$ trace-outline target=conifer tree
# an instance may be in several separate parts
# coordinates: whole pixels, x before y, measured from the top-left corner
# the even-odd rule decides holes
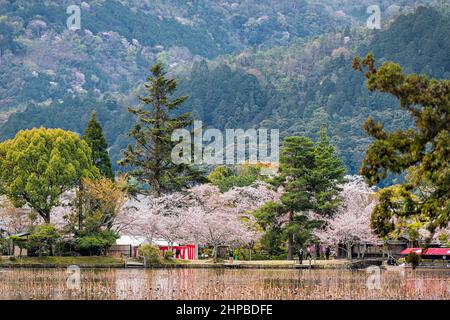
[[[93,112],[92,116],[84,132],[83,139],[87,142],[90,147],[92,151],[92,160],[94,164],[99,170],[101,175],[110,179],[114,179],[114,174],[108,152],[108,145],[101,126],[99,122],[97,121],[95,112]]]
[[[167,77],[161,64],[157,64],[150,69],[152,74],[145,85],[148,92],[146,96],[137,96],[140,103],[137,107],[128,109],[137,119],[136,123],[129,134],[135,141],[135,146],[129,145],[127,149],[123,151],[123,159],[118,163],[131,168],[130,176],[135,178],[139,184],[140,193],[160,196],[164,193],[179,190],[203,179],[201,173],[187,164],[176,164],[172,162],[171,155],[172,150],[176,143],[170,139],[174,130],[189,127],[193,122],[190,112],[179,115],[175,115],[176,110],[188,99],[187,95],[171,99],[171,96],[175,93],[177,86],[177,81]]]
[[[450,222],[450,86],[450,80],[438,80],[415,74],[404,74],[400,65],[386,61],[380,68],[376,68],[374,56],[370,54],[363,59],[356,57],[353,62],[353,69],[363,72],[368,80],[367,85],[369,90],[392,94],[399,100],[401,108],[409,113],[416,127],[406,130],[386,131],[381,123],[376,123],[372,117],[368,119],[364,127],[369,136],[375,139],[366,152],[360,172],[373,186],[392,173],[398,174],[407,173],[406,182],[381,190],[379,203],[375,208],[371,218],[371,224],[376,234],[386,238],[393,236],[405,225],[413,226],[419,223],[420,227],[429,231],[428,242],[439,229],[447,229]]]
[[[285,230],[288,240],[288,259],[292,261],[294,252],[294,240],[295,234],[301,232],[301,228],[307,220],[303,213],[314,208],[312,200],[313,190],[309,180],[314,169],[315,163],[314,145],[311,139],[304,137],[288,137],[284,141],[280,156],[280,172],[285,191],[281,198],[281,202],[285,211],[288,215],[289,223],[285,226]]]
[[[336,209],[340,204],[341,200],[339,196],[341,189],[340,185],[344,184],[345,181],[344,176],[346,173],[346,169],[341,159],[337,154],[335,148],[331,143],[328,135],[326,126],[323,125],[319,133],[319,139],[314,148],[315,169],[311,174],[311,182],[315,188],[316,196],[315,210],[322,215],[330,217],[335,213]]]
[[[308,211],[313,211],[325,218],[331,216],[340,204],[339,190],[341,185],[344,181],[345,168],[328,139],[325,129],[322,129],[319,141],[315,144],[310,138],[296,136],[288,137],[284,140],[280,155],[280,175],[272,182],[276,185],[282,185],[285,190],[281,197],[280,203],[269,203],[258,210],[255,215],[261,225],[269,224],[273,226],[272,230],[278,230],[283,233],[288,242],[288,259],[293,260],[295,238],[300,239],[306,239],[305,235],[309,233],[313,227],[321,227],[321,220],[312,221],[308,217]],[[280,229],[279,222],[284,217],[288,217],[287,221]]]

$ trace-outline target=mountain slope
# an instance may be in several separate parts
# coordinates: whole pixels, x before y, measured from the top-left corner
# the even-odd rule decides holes
[[[405,66],[408,72],[422,72],[437,77],[448,77],[450,66],[448,58],[448,40],[450,33],[450,21],[448,12],[423,7],[412,14],[401,16],[384,31],[370,31],[357,27],[343,31],[325,33],[316,37],[293,40],[288,46],[279,46],[264,50],[251,48],[239,53],[221,56],[207,62],[200,57],[194,58],[191,53],[180,48],[163,51],[134,42],[130,42],[114,32],[99,35],[64,31],[60,34],[52,29],[30,42],[25,36],[19,37],[19,44],[26,46],[14,49],[11,43],[1,62],[17,72],[17,79],[10,80],[8,71],[0,70],[1,89],[10,95],[0,95],[3,105],[22,105],[25,111],[12,114],[0,130],[2,139],[13,137],[18,130],[37,126],[56,127],[82,132],[92,110],[97,110],[98,117],[105,129],[112,158],[116,161],[120,156],[120,150],[129,142],[126,134],[133,121],[124,107],[132,103],[141,82],[147,75],[146,66],[157,59],[165,61],[180,79],[180,92],[191,96],[183,110],[191,111],[208,126],[221,129],[259,127],[279,128],[283,136],[297,134],[315,137],[321,125],[326,124],[351,174],[357,172],[363,152],[369,141],[362,129],[363,123],[370,114],[384,121],[388,128],[406,127],[411,124],[392,98],[379,94],[370,94],[365,87],[364,77],[351,69],[351,58],[357,54],[363,55],[374,50],[378,62],[385,60],[393,60]],[[43,54],[50,44],[61,47],[47,57]],[[26,78],[19,76],[24,67],[29,71]],[[69,45],[69,53],[61,50]],[[9,16],[5,25],[11,25]],[[21,100],[19,104],[14,104],[15,99]],[[123,5],[130,6],[128,2],[123,1]],[[67,70],[73,72],[69,77]],[[54,54],[59,58],[54,61]]]

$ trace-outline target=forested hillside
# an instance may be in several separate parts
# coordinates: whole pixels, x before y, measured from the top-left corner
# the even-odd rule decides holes
[[[194,59],[216,57],[222,54],[237,52],[249,47],[261,48],[288,44],[297,38],[318,35],[352,23],[352,19],[345,19],[334,11],[321,4],[310,4],[306,1],[277,1],[275,6],[269,1],[244,1],[240,4],[207,0],[189,2],[180,0],[172,1],[31,1],[19,0],[15,1],[0,1],[1,68],[0,111],[17,108],[31,100],[38,102],[60,98],[68,91],[73,92],[94,90],[99,93],[108,92],[128,93],[139,81],[143,81],[149,66],[158,60],[170,65],[171,70],[189,69]],[[81,29],[75,32],[66,29],[66,7],[75,3],[81,7]]]
[[[327,124],[335,143],[351,172],[355,173],[360,165],[361,157],[369,141],[362,129],[362,124],[371,115],[382,121],[388,129],[409,127],[411,123],[407,115],[399,110],[397,101],[386,95],[369,93],[365,87],[363,75],[356,73],[351,67],[351,60],[356,55],[364,56],[371,51],[382,61],[391,60],[405,66],[405,71],[423,73],[435,78],[450,78],[449,41],[445,39],[450,35],[450,13],[422,7],[414,13],[400,16],[385,31],[368,33],[363,29],[345,30],[341,32],[326,34],[308,41],[299,40],[287,47],[277,47],[266,51],[246,52],[229,57],[217,59],[208,66],[204,63],[195,63],[189,81],[181,85],[191,97],[185,109],[193,110],[207,125],[220,128],[262,126],[281,129],[283,136],[297,134],[316,137],[321,125]],[[421,50],[423,43],[428,43],[426,49]]]
[[[396,14],[392,8],[393,1],[385,1],[382,8],[392,10],[381,31],[365,29],[361,22],[366,18],[364,2],[344,1],[341,7],[330,1],[276,1],[235,1],[206,1],[88,1],[82,3],[82,29],[76,32],[68,31],[65,27],[67,1],[44,1],[45,5],[36,1],[0,1],[1,48],[0,59],[0,111],[5,115],[15,111],[0,128],[0,139],[12,138],[19,129],[41,126],[58,127],[82,133],[92,112],[96,109],[98,120],[103,124],[114,164],[120,156],[120,150],[128,143],[127,132],[133,122],[126,109],[133,101],[148,73],[148,67],[156,61],[162,61],[180,80],[180,92],[191,96],[181,111],[191,111],[208,126],[219,128],[245,128],[262,126],[281,129],[282,136],[297,134],[315,137],[321,125],[327,124],[333,140],[351,173],[355,173],[360,164],[362,155],[369,141],[362,129],[363,123],[370,114],[380,119],[389,127],[408,127],[409,121],[392,98],[379,94],[370,94],[364,84],[364,77],[351,68],[352,56],[374,52],[377,61],[394,60],[407,68],[406,72],[417,72],[440,78],[449,78],[450,70],[449,42],[450,30],[450,14],[444,9],[420,8],[414,13]],[[408,13],[418,1],[403,1],[402,6],[410,5]]]

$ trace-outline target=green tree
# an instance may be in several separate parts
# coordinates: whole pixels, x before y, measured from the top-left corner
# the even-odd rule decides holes
[[[36,211],[44,220],[47,224],[50,223],[50,215],[52,208],[58,205],[61,194],[71,189],[78,184],[82,177],[95,177],[99,175],[98,169],[91,162],[91,150],[85,141],[79,138],[77,134],[59,129],[52,129],[41,128],[37,129],[19,131],[14,139],[5,141],[0,144],[0,193],[6,195],[17,208],[26,204]]]
[[[413,251],[409,253],[405,259],[406,262],[410,264],[411,264],[413,271],[418,266],[421,260],[420,256],[415,252],[414,253]]]
[[[83,138],[88,144],[92,151],[92,160],[94,164],[99,170],[101,175],[106,177],[110,179],[114,179],[114,174],[108,152],[108,145],[101,126],[99,122],[97,121],[95,112],[93,112],[92,116],[86,128],[84,133]]]
[[[141,193],[152,193],[158,196],[165,192],[181,189],[194,182],[202,180],[200,173],[187,164],[176,164],[171,161],[171,151],[175,145],[171,138],[173,131],[177,129],[185,128],[191,125],[193,121],[190,112],[179,115],[172,115],[189,97],[181,96],[171,100],[171,96],[175,93],[177,86],[177,80],[167,78],[161,64],[157,64],[151,68],[152,75],[145,85],[148,91],[148,95],[137,97],[141,104],[128,110],[137,118],[137,123],[130,132],[129,135],[136,140],[134,147],[130,145],[123,152],[123,158],[119,163],[124,166],[131,166],[130,176],[135,178],[142,186]],[[149,110],[145,109],[142,105],[151,106]]]
[[[388,61],[377,69],[373,55],[369,54],[363,59],[356,57],[353,62],[353,68],[362,72],[368,80],[367,84],[369,91],[377,91],[394,95],[400,102],[400,107],[408,112],[415,125],[415,128],[390,132],[385,131],[381,123],[376,123],[372,117],[368,119],[364,127],[369,136],[375,139],[366,152],[360,171],[373,186],[392,173],[398,174],[407,173],[406,180],[400,184],[380,191],[380,203],[375,207],[371,220],[372,227],[377,234],[383,237],[388,237],[395,232],[399,225],[405,225],[405,221],[419,221],[431,234],[429,241],[439,228],[447,228],[450,220],[450,81],[431,79],[423,75],[411,74],[405,75],[400,65]]]
[[[280,203],[269,203],[256,211],[255,216],[265,230],[278,230],[283,233],[288,243],[288,259],[293,259],[295,239],[304,242],[311,230],[316,227],[320,227],[322,221],[316,220],[310,220],[307,213],[311,210],[325,217],[332,215],[340,203],[339,193],[340,189],[339,185],[344,181],[345,170],[341,161],[335,154],[334,149],[326,136],[324,128],[321,133],[321,138],[316,144],[309,138],[296,136],[288,137],[284,140],[280,155],[280,175],[274,179],[273,183],[284,187],[284,192],[281,197]],[[280,223],[281,217],[287,217],[287,222]]]
[[[106,254],[106,250],[116,243],[116,241],[119,237],[114,231],[110,230],[100,230],[98,231],[90,231],[88,232],[84,231],[77,234],[75,242],[75,248],[84,255],[90,255],[88,256],[97,255],[102,255]]]
[[[221,166],[217,166],[208,176],[208,181],[219,188],[221,192],[225,192],[229,190],[234,187],[241,187],[250,186],[258,180],[262,180],[263,176],[260,174],[261,168],[257,165],[243,164],[236,167],[236,174],[230,167]]]
[[[234,176],[234,173],[232,169],[228,167],[224,166],[218,166],[214,168],[214,169],[208,176],[208,181],[216,185],[216,183],[218,183],[222,180],[229,177]]]
[[[312,198],[313,194],[313,187],[310,183],[309,179],[314,169],[315,163],[314,142],[308,138],[304,137],[289,137],[284,140],[280,155],[280,173],[281,183],[284,187],[285,191],[281,198],[282,209],[281,213],[288,215],[288,222],[285,226],[285,232],[287,233],[288,245],[288,259],[292,261],[294,252],[294,239],[295,233],[300,232],[301,225],[298,221],[305,211],[314,209]],[[301,221],[306,220],[302,216]]]
[[[269,201],[263,206],[258,209],[253,213],[264,233],[260,241],[263,246],[268,252],[270,256],[279,255],[282,253],[281,246],[283,242],[287,240],[287,235],[285,231],[285,227],[284,222],[279,218],[286,213],[286,209],[284,205],[280,203],[276,203],[272,201]]]
[[[115,180],[111,180],[105,177],[98,179],[83,178],[80,183],[80,187],[77,191],[73,202],[74,204],[72,212],[66,216],[68,222],[67,227],[68,231],[76,235],[82,232],[98,232],[104,230],[109,230],[112,228],[114,221],[127,200],[127,177],[120,176]]]
[[[316,143],[314,153],[315,168],[312,173],[311,182],[315,188],[315,197],[316,199],[315,210],[319,213],[325,216],[332,216],[336,209],[340,205],[341,201],[339,194],[342,189],[338,186],[345,182],[344,176],[346,173],[346,169],[341,159],[337,154],[334,146],[332,145],[328,136],[326,126],[323,125],[319,133],[319,141]]]
[[[163,261],[163,254],[159,247],[149,244],[145,244],[139,247],[139,252],[140,256],[142,256],[146,259],[146,263],[155,264],[161,264]]]
[[[43,224],[45,225],[38,226],[28,238],[26,241],[26,247],[31,251],[38,254],[40,257],[46,255],[53,255],[53,248],[56,242],[60,239],[61,235],[55,226],[47,224]]]

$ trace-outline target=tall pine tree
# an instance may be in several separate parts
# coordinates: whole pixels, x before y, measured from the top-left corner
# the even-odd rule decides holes
[[[450,80],[429,79],[426,75],[405,74],[401,66],[392,62],[384,62],[378,69],[372,54],[368,54],[364,59],[356,57],[353,62],[353,68],[363,73],[367,79],[368,91],[389,93],[399,100],[401,108],[410,114],[414,127],[407,130],[386,131],[381,122],[376,122],[371,116],[364,125],[365,130],[374,140],[367,150],[360,171],[372,186],[387,178],[390,173],[407,175],[404,183],[380,190],[379,204],[374,209],[371,219],[371,226],[375,233],[384,238],[396,237],[403,232],[415,232],[420,228],[428,230],[427,242],[431,241],[436,232],[445,231],[450,224]]]
[[[324,128],[322,128],[319,141],[315,144],[310,138],[295,136],[286,138],[281,149],[280,160],[280,174],[272,183],[283,186],[285,190],[281,197],[280,203],[269,203],[256,211],[255,215],[258,221],[266,231],[271,232],[278,230],[288,242],[288,259],[293,260],[295,240],[304,241],[313,228],[321,226],[321,221],[309,219],[308,211],[313,211],[324,217],[331,216],[340,203],[339,193],[340,189],[339,185],[344,182],[345,169],[340,159],[336,156],[334,148],[329,141]],[[287,221],[280,227],[280,221],[287,217]]]
[[[128,109],[136,118],[137,122],[129,134],[135,141],[135,146],[129,145],[127,149],[123,151],[123,158],[119,163],[124,166],[132,167],[129,174],[137,180],[141,193],[160,196],[164,193],[179,190],[193,183],[204,180],[201,173],[187,164],[174,164],[171,158],[171,152],[176,143],[171,140],[171,136],[174,130],[189,127],[193,122],[190,112],[179,115],[173,115],[177,108],[188,99],[187,95],[171,99],[171,96],[175,93],[177,86],[177,80],[167,78],[161,64],[157,64],[151,68],[152,76],[148,77],[148,82],[144,85],[148,91],[147,95],[137,97],[140,103],[137,107]]]
[[[101,126],[99,122],[97,121],[95,112],[94,111],[84,133],[83,138],[88,144],[92,151],[92,160],[94,164],[99,170],[101,175],[110,179],[114,179],[114,174],[108,152],[108,145]]]
[[[312,198],[314,194],[313,187],[310,183],[309,179],[315,168],[315,163],[314,144],[309,138],[301,137],[288,137],[284,141],[280,156],[280,173],[285,191],[281,198],[281,202],[288,216],[289,220],[285,230],[288,240],[288,259],[292,261],[294,252],[294,238],[296,233],[300,233],[303,226],[307,219],[304,214],[306,211],[314,209]]]
[[[329,217],[333,215],[337,207],[340,205],[341,201],[339,194],[341,190],[340,186],[345,182],[344,176],[346,173],[346,169],[341,159],[337,154],[335,148],[331,143],[328,135],[326,126],[322,126],[319,135],[319,139],[314,148],[315,169],[311,174],[310,179],[315,188],[315,210],[322,215]]]

